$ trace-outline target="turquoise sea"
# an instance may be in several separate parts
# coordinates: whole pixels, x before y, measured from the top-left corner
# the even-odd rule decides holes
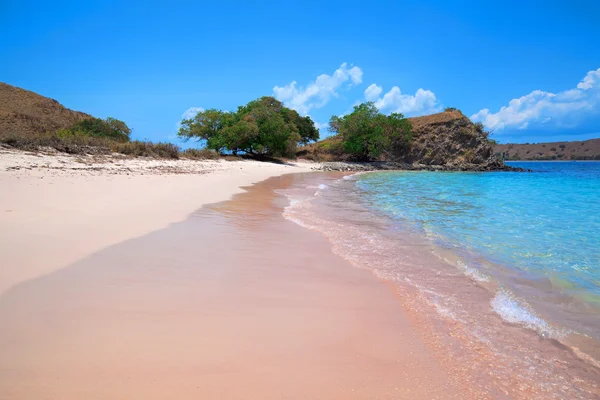
[[[588,310],[600,306],[600,162],[514,162],[510,164],[532,170],[528,173],[505,173],[393,172],[366,174],[359,177],[356,184],[362,192],[361,196],[367,206],[390,217],[397,226],[422,234],[435,241],[436,245],[455,250],[461,257],[460,262],[466,264],[473,273],[498,279],[501,286],[513,291],[520,290],[520,296],[546,309],[546,314],[552,314],[552,307],[541,302],[581,302],[580,306]],[[565,325],[577,324],[572,307],[556,317]],[[514,312],[506,302],[496,304],[497,311],[514,320]],[[599,337],[595,326],[575,326],[589,335]],[[521,282],[528,280],[532,290],[527,293],[522,284],[515,288],[514,282]]]
[[[283,213],[285,218],[322,234],[331,242],[333,251],[355,267],[368,270],[394,290],[400,305],[398,311],[408,315],[434,353],[447,360],[472,384],[480,387],[494,398],[599,398],[600,378],[600,162],[530,162],[511,164],[528,169],[532,172],[460,172],[386,171],[351,175],[331,174],[309,174],[281,193],[289,199]]]
[[[530,162],[511,164],[528,169],[532,172],[458,172],[386,171],[351,175],[329,174],[309,175],[282,192],[289,201],[283,216],[307,228],[320,232],[331,242],[333,251],[355,267],[368,270],[393,288],[401,305],[398,310],[409,315],[435,353],[470,377],[469,382],[481,386],[495,398],[598,398],[600,370],[600,162]]]
[[[522,162],[511,165],[531,169],[534,173],[469,173],[403,172],[365,175],[358,182],[373,206],[393,217],[403,224],[437,237],[453,246],[463,246],[492,260],[520,271],[529,272],[562,279],[575,287],[600,297],[600,162]]]

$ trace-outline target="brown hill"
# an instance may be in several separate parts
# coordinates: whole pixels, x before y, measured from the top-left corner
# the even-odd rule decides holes
[[[449,165],[470,164],[483,165],[497,163],[492,144],[488,141],[487,133],[483,131],[483,126],[473,123],[458,110],[451,110],[440,113],[409,119],[413,126],[413,141],[409,150],[404,154],[395,155],[407,162],[429,165]]]
[[[481,125],[473,123],[459,111],[453,109],[444,112],[415,118],[409,118],[413,127],[413,141],[408,149],[403,149],[398,152],[387,152],[379,161],[386,161],[433,166],[442,166],[446,169],[457,170],[467,169],[472,170],[504,169],[503,162],[494,155],[493,145],[488,139]],[[348,161],[352,159],[344,153],[341,138],[334,136],[317,143],[303,147],[299,152],[299,156],[320,161]]]
[[[0,136],[12,135],[25,136],[37,135],[49,132],[54,134],[57,130],[68,128],[78,121],[92,117],[91,115],[67,109],[55,100],[40,95],[32,92],[0,82]]]
[[[407,118],[411,122],[414,130],[417,130],[426,126],[436,124],[442,124],[467,118],[458,110],[453,110],[449,109],[451,110],[438,113],[419,117]]]
[[[561,142],[555,142],[527,144],[502,144],[494,146],[494,151],[498,156],[503,157],[508,160],[600,160],[600,138],[583,141]]]

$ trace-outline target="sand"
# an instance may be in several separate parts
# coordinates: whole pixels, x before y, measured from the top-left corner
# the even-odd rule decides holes
[[[183,219],[205,204],[226,200],[246,186],[273,176],[289,173],[310,171],[314,164],[296,163],[285,165],[252,161],[228,161],[154,160],[71,156],[63,155],[34,154],[0,148],[0,273],[0,293],[19,283],[36,278],[61,268],[107,246],[148,233]]]
[[[73,160],[63,160],[68,169],[55,169],[59,159],[43,156],[50,168],[14,169],[5,165],[32,165],[27,154],[3,154],[0,178],[2,212],[0,322],[0,399],[201,399],[396,399],[469,398],[469,391],[459,388],[454,377],[448,375],[400,307],[394,290],[365,270],[354,267],[333,252],[327,238],[283,218],[284,198],[273,191],[314,175],[285,173],[310,171],[311,165],[280,165],[245,162],[174,163],[168,172],[148,174],[148,164],[137,159],[128,164],[128,175],[99,163],[74,172]],[[240,187],[269,177],[273,177],[244,191]],[[186,174],[172,174],[175,167]]]

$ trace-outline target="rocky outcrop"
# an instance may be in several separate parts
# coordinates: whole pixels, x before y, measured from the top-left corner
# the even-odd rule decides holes
[[[0,82],[0,135],[16,135],[23,137],[47,133],[47,132],[54,133],[58,130],[67,128],[79,121],[84,119],[93,118],[90,115],[68,109],[63,106],[55,100],[39,95],[33,92],[29,91]]]
[[[445,170],[495,170],[504,168],[504,162],[494,154],[493,145],[487,138],[487,134],[481,125],[474,124],[458,110],[454,110],[427,116],[409,119],[413,126],[413,139],[410,148],[392,155],[394,161],[401,160],[410,164],[416,163],[427,166],[440,166]]]
[[[525,172],[525,169],[512,167],[502,163],[493,164],[489,163],[481,164],[462,163],[442,165],[429,165],[417,163],[407,163],[388,161],[382,161],[380,162],[324,162],[312,169],[324,171],[339,171],[362,172],[389,170],[402,170],[425,171],[474,171],[478,172],[499,171]]]
[[[323,170],[357,171],[395,169],[406,170],[467,171],[520,171],[520,168],[512,168],[504,164],[503,160],[495,154],[492,143],[482,125],[473,123],[458,110],[451,110],[440,113],[409,119],[413,128],[413,139],[409,146],[385,152],[378,161],[363,163],[352,162],[351,157],[343,152],[343,146],[340,137],[328,138],[318,143],[307,146],[299,151],[299,156],[321,162]]]

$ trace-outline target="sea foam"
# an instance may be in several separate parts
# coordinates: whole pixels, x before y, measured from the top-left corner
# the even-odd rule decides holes
[[[503,289],[498,291],[494,298],[491,301],[491,307],[501,318],[507,322],[524,326],[537,332],[543,337],[559,339],[570,333],[570,331],[553,328],[542,318],[535,314],[525,302],[517,298],[509,291]]]

